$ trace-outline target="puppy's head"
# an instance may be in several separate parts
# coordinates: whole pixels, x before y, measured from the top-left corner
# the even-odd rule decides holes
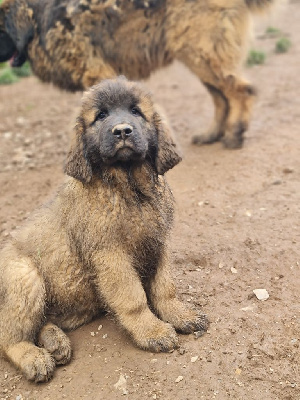
[[[107,80],[91,88],[83,97],[81,113],[77,119],[74,142],[69,153],[65,167],[65,173],[83,182],[89,182],[94,174],[106,165],[116,165],[126,168],[134,164],[140,164],[146,161],[151,164],[158,174],[163,174],[177,164],[181,159],[167,125],[162,119],[157,111],[150,95],[139,84],[127,81],[124,77],[111,80]]]
[[[27,48],[29,43],[33,37],[34,31],[33,23],[32,19],[33,15],[33,11],[21,0],[7,0],[0,6],[0,62],[4,62],[10,60],[13,67],[19,67],[27,60]]]

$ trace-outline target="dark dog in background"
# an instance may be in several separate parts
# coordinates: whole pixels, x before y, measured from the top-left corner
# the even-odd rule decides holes
[[[163,174],[178,163],[180,159],[167,125],[158,113],[150,95],[138,85],[121,78],[102,82],[85,93],[80,114],[75,129],[74,141],[65,166],[65,172],[69,176],[52,201],[38,210],[28,223],[15,233],[13,239],[0,251],[0,350],[30,381],[43,382],[51,378],[56,364],[66,364],[71,358],[71,344],[63,330],[73,329],[92,320],[102,310],[110,311],[133,340],[140,348],[156,352],[172,350],[178,346],[178,338],[175,331],[186,333],[207,329],[206,317],[187,307],[176,298],[174,283],[170,275],[167,242],[173,218],[173,198]]]
[[[154,0],[150,1],[88,0],[4,0],[0,10],[0,62],[12,58],[12,65],[18,66],[28,59],[35,74],[44,81],[51,82],[62,88],[73,91],[86,89],[100,80],[122,74],[131,79],[147,78],[151,72],[170,63],[175,59],[180,60],[194,72],[207,88],[212,97],[215,107],[215,118],[212,126],[206,134],[194,136],[194,143],[203,144],[222,140],[226,147],[237,148],[243,145],[243,134],[248,126],[255,90],[250,84],[239,76],[239,68],[247,53],[247,44],[249,36],[251,11],[262,11],[276,0]]]

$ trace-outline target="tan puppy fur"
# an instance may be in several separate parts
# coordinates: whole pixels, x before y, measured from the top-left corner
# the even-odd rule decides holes
[[[240,76],[240,68],[247,52],[251,12],[262,11],[276,0],[154,0],[147,2],[139,0],[123,1],[111,0],[61,1],[48,0],[42,7],[41,1],[31,0],[5,0],[0,11],[0,62],[13,57],[13,65],[20,65],[28,58],[35,74],[43,80],[72,91],[85,89],[102,79],[122,74],[131,79],[147,78],[151,72],[170,63],[175,59],[182,61],[197,75],[207,88],[212,97],[215,107],[215,119],[208,133],[193,138],[194,143],[202,144],[222,140],[225,146],[235,148],[242,146],[244,132],[248,126],[255,90],[249,83]]]
[[[71,354],[70,342],[63,330],[73,329],[90,321],[102,310],[110,311],[139,347],[156,352],[172,350],[178,346],[178,340],[175,330],[184,333],[207,329],[207,318],[195,310],[189,309],[176,298],[175,289],[169,270],[167,240],[173,218],[173,198],[163,174],[178,163],[181,159],[165,122],[161,119],[150,96],[141,86],[120,78],[93,86],[84,96],[81,111],[76,124],[73,144],[64,169],[69,176],[52,201],[37,210],[28,223],[18,231],[0,253],[0,349],[5,356],[18,367],[27,378],[38,382],[47,381],[52,375],[56,364],[65,364],[70,360]]]

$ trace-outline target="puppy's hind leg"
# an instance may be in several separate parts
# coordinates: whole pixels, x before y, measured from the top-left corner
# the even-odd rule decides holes
[[[8,346],[5,351],[6,356],[12,363],[18,367],[18,368],[28,380],[33,381],[37,383],[42,382],[46,382],[52,377],[55,366],[55,362],[47,350],[39,348],[30,342],[23,341],[12,345]]]
[[[34,341],[39,330],[43,322],[46,296],[44,282],[30,259],[19,257],[12,248],[1,254],[0,277],[0,292],[3,299],[0,304],[0,349],[9,360],[18,367],[27,379],[37,382],[41,382],[48,381],[52,375],[55,367],[55,363],[53,358],[49,352],[34,345]]]
[[[48,323],[43,326],[38,336],[38,345],[44,348],[51,354],[55,361],[57,365],[62,365],[66,364],[70,361],[71,357],[71,345],[70,340],[66,334],[58,327],[52,323]]]

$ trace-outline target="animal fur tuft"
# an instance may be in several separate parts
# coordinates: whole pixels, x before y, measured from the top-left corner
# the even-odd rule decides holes
[[[260,13],[265,11],[269,9],[275,2],[275,0],[245,0],[246,5],[247,5],[252,12],[258,12]]]

